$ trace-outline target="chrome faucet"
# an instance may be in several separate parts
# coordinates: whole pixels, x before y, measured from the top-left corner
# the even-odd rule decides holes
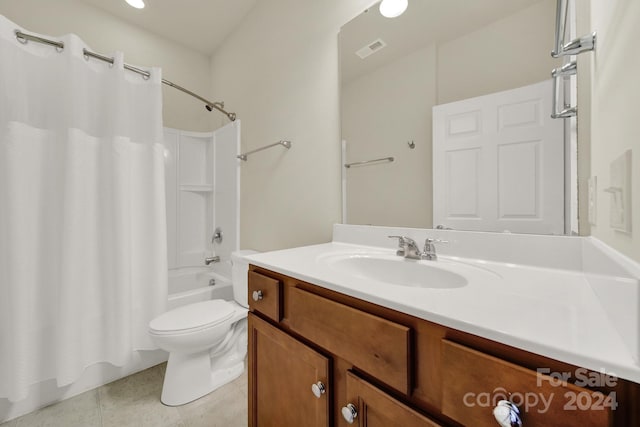
[[[205,258],[205,263],[206,265],[210,265],[211,263],[215,263],[220,262],[220,257],[218,256],[212,256],[214,257],[209,257]]]
[[[387,236],[390,238],[398,238],[399,247],[397,251],[396,250],[396,255],[401,256],[408,259],[413,259],[420,260],[422,254],[415,241],[411,238],[404,236]]]
[[[428,238],[425,241],[423,252],[421,256],[422,259],[435,261],[438,259],[436,251],[435,243],[449,243],[448,241],[444,240]]]
[[[435,247],[434,242],[436,242],[436,240],[430,238],[426,238],[423,253],[422,255],[423,259],[430,260],[437,260],[436,248]]]
[[[419,249],[415,241],[409,237],[403,236],[387,236],[390,238],[397,238],[399,245],[396,255],[409,259],[420,260],[429,260],[436,261],[437,257],[435,243],[448,243],[448,241],[428,238],[425,241],[424,248],[422,252]]]

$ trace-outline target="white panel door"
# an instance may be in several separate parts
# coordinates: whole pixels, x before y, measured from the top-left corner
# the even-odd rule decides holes
[[[433,107],[433,210],[434,224],[461,230],[472,230],[523,233],[564,234],[564,122],[550,118],[551,110],[552,82],[550,80],[520,88]]]

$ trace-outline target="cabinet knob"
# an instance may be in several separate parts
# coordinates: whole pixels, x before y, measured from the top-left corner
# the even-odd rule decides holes
[[[496,420],[501,427],[522,427],[522,422],[520,416],[520,412],[517,406],[513,403],[508,400],[501,400],[494,409],[493,413]]]
[[[318,383],[312,384],[311,388],[313,393],[316,398],[321,398],[322,395],[326,393],[326,388],[324,384],[320,381],[316,382]]]
[[[253,291],[252,296],[253,300],[257,302],[258,301],[262,299],[263,299],[263,292],[260,290],[256,290],[258,291]]]
[[[342,407],[341,412],[343,417],[349,424],[353,424],[355,419],[356,419],[358,414],[357,407],[354,405],[350,403],[349,402],[346,406]]]

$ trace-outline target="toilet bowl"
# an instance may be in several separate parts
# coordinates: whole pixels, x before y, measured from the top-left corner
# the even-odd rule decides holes
[[[257,252],[246,250],[232,253],[232,277],[234,301],[212,300],[182,306],[169,311],[153,319],[149,324],[149,333],[153,341],[159,348],[170,353],[166,369],[161,398],[162,403],[171,406],[182,405],[197,399],[211,392],[241,375],[244,370],[244,361],[247,351],[247,314],[248,310],[247,289],[247,277],[248,263],[243,257]]]

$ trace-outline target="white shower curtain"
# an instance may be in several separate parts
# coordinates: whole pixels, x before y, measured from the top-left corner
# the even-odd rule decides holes
[[[147,322],[165,309],[167,296],[166,230],[161,107],[161,78],[159,69],[152,69],[149,81],[123,68],[123,55],[115,54],[115,65],[83,57],[82,50],[86,46],[77,36],[45,37],[64,41],[64,50],[33,42],[19,43],[13,32],[20,27],[0,15],[0,398],[17,401],[27,397],[30,384],[54,378],[59,386],[70,384],[78,378],[87,366],[100,362],[121,366],[130,361],[136,350],[154,348],[147,335]]]

